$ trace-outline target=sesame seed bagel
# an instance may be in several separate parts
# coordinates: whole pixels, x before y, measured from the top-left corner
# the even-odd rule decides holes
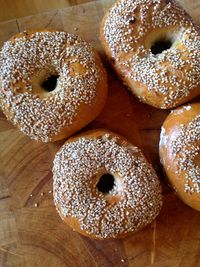
[[[23,32],[14,36],[4,44],[0,52],[0,100],[2,109],[8,119],[24,133],[33,139],[45,142],[60,140],[71,135],[93,120],[100,112],[104,105],[107,93],[107,87],[106,74],[97,52],[92,49],[91,46],[79,37],[73,34],[54,30],[44,30],[38,31],[30,30],[32,31]],[[57,80],[52,81],[52,77]],[[54,89],[51,88],[54,83]]]
[[[195,209],[200,210],[200,103],[195,103],[195,104],[183,106],[177,109],[172,111],[163,124],[160,139],[159,149],[160,151],[160,158],[169,181],[171,185],[179,197],[188,205]]]
[[[199,26],[195,25],[190,16],[180,7],[172,1],[168,0],[118,0],[106,14],[102,22],[100,30],[100,39],[108,59],[116,71],[134,95],[135,95],[143,102],[158,108],[165,109],[170,109],[188,101],[200,94],[200,30]]]
[[[122,137],[106,130],[94,130],[69,139],[55,156],[53,170],[53,189],[55,205],[63,221],[78,232],[86,236],[99,239],[112,238],[120,238],[137,231],[153,221],[159,213],[162,205],[161,187],[157,176],[151,165],[147,161],[139,149],[131,144]]]

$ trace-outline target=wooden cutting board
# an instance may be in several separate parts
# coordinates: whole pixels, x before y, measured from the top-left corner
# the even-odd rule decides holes
[[[20,19],[0,23],[0,45],[11,36],[19,31],[31,28],[56,28],[74,32],[81,35],[92,43],[101,53],[108,72],[109,93],[106,105],[100,116],[83,130],[100,127],[107,128],[123,135],[142,149],[157,171],[160,177],[163,186],[164,204],[161,212],[157,219],[143,230],[136,234],[122,240],[97,241],[91,240],[74,232],[63,223],[55,210],[52,198],[52,175],[51,171],[52,161],[56,152],[63,142],[46,144],[36,142],[29,139],[12,126],[0,112],[0,267],[16,267],[20,266],[33,267],[65,267],[123,266],[142,267],[200,267],[200,212],[195,211],[183,204],[172,192],[166,183],[159,164],[158,147],[160,128],[168,112],[156,109],[138,102],[121,83],[106,63],[98,38],[99,23],[104,13],[113,1],[104,1],[95,1],[80,5]],[[200,24],[200,0],[178,0],[186,8],[196,21]]]

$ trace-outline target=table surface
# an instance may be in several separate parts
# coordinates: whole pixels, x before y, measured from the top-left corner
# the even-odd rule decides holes
[[[94,0],[5,0],[0,0],[0,21],[4,21],[12,19],[14,19],[44,12],[59,8],[61,8],[76,5],[81,4],[92,1]]]
[[[27,0],[22,2],[30,4],[29,8],[16,12],[12,20],[0,22],[0,45],[14,34],[25,29],[36,28],[57,28],[76,33],[82,36],[91,43],[100,52],[107,70],[109,91],[107,102],[100,116],[83,130],[98,128],[107,128],[124,136],[133,143],[140,147],[151,162],[158,173],[162,184],[164,204],[161,213],[154,222],[139,232],[124,239],[99,241],[91,240],[74,232],[62,222],[54,207],[52,193],[52,175],[51,171],[52,161],[56,152],[63,142],[45,144],[33,141],[21,133],[7,121],[0,111],[0,267],[86,267],[94,266],[105,267],[122,267],[126,266],[133,267],[200,267],[200,213],[183,204],[167,185],[159,163],[158,150],[159,135],[161,126],[169,111],[159,110],[141,103],[127,90],[113,72],[107,63],[98,39],[99,25],[103,15],[113,0],[87,1],[88,3],[79,4],[86,1],[57,1],[59,5],[66,4],[67,6],[58,10],[58,6],[54,6],[54,9],[45,13],[41,13],[44,9],[32,9],[39,14],[15,19],[26,10],[28,15],[32,12],[31,5],[40,2]],[[192,16],[196,22],[200,23],[199,13],[200,9],[200,0],[178,0]],[[8,0],[1,3],[5,13],[5,2],[7,6],[12,2]],[[22,1],[12,0],[14,13],[14,4],[19,5]],[[53,5],[53,1],[47,1]]]

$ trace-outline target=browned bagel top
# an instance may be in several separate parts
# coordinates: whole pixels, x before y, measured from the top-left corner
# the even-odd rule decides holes
[[[153,103],[162,108],[170,108],[179,105],[181,100],[186,98],[190,95],[192,90],[200,85],[200,31],[198,26],[194,24],[190,16],[180,7],[172,1],[160,0],[118,0],[105,16],[101,26],[101,33],[100,38],[107,54],[118,70],[131,89],[131,82],[134,82],[136,92],[138,85],[142,84],[147,91],[159,96],[160,103]],[[162,45],[167,46],[161,51],[156,51],[156,42],[159,50]],[[139,97],[148,103],[144,91],[144,95]]]
[[[195,104],[184,106],[172,111],[170,115],[167,118],[162,127],[161,135],[160,140],[160,150],[161,160],[165,168],[167,173],[170,172],[170,180],[175,180],[179,181],[183,186],[180,185],[180,189],[186,193],[191,194],[200,194],[200,103],[195,103]]]
[[[161,208],[162,202],[161,191],[159,181],[154,170],[144,157],[140,150],[136,147],[132,145],[123,138],[113,133],[102,130],[84,133],[80,136],[69,139],[57,154],[54,161],[53,173],[54,187],[54,198],[56,206],[62,218],[75,218],[79,221],[81,230],[98,238],[114,238],[133,231],[136,231],[152,221],[158,214]],[[97,184],[101,176],[106,173],[113,175],[115,182],[113,188],[105,194],[98,190]]]
[[[0,53],[0,96],[2,107],[8,117],[14,124],[18,125],[21,130],[32,138],[46,142],[51,141],[51,137],[56,135],[63,127],[71,125],[78,112],[81,105],[91,105],[97,94],[97,85],[105,76],[96,54],[93,50],[90,45],[76,35],[60,31],[42,30],[40,31],[29,31],[18,34],[5,43]],[[54,91],[49,92],[44,90],[41,85],[43,81],[53,75],[58,75],[57,84]]]

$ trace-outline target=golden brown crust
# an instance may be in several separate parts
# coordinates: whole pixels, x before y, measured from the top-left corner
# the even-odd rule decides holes
[[[181,107],[172,111],[163,124],[161,133],[159,149],[160,153],[160,158],[169,181],[172,187],[180,198],[188,205],[195,209],[200,210],[200,182],[199,178],[200,174],[199,170],[200,162],[200,155],[199,151],[200,141],[200,103],[195,103],[197,104],[193,104]]]
[[[91,238],[103,239],[108,238],[120,238],[137,231],[144,227],[154,219],[158,214],[162,205],[162,200],[160,184],[155,172],[151,166],[144,157],[140,150],[132,145],[125,138],[106,130],[101,129],[87,132],[74,137],[70,138],[59,151],[54,159],[53,176],[54,202],[62,220],[76,231]],[[115,182],[113,187],[108,193],[103,193],[97,189],[97,185],[101,177],[105,173],[112,174]]]
[[[109,61],[128,89],[143,102],[158,108],[167,109],[174,107],[189,101],[200,94],[200,82],[199,78],[200,74],[200,32],[199,27],[195,25],[183,9],[179,7],[172,1],[156,0],[158,1],[146,0],[118,0],[106,14],[101,24],[100,31],[100,39],[105,52]],[[152,45],[157,41],[169,39],[172,44],[171,48],[161,53],[154,55],[151,50]]]
[[[104,106],[107,94],[107,81],[106,74],[98,54],[90,45],[76,35],[61,31],[49,30],[43,30],[37,31],[33,30],[20,33],[12,37],[9,41],[5,43],[1,51],[0,58],[1,65],[0,74],[0,81],[1,87],[0,94],[0,98],[3,110],[8,119],[12,121],[20,130],[34,139],[46,142],[51,141],[56,141],[67,137],[71,135],[93,120],[100,112]],[[45,91],[40,84],[50,75],[59,75],[56,87],[52,92]]]

